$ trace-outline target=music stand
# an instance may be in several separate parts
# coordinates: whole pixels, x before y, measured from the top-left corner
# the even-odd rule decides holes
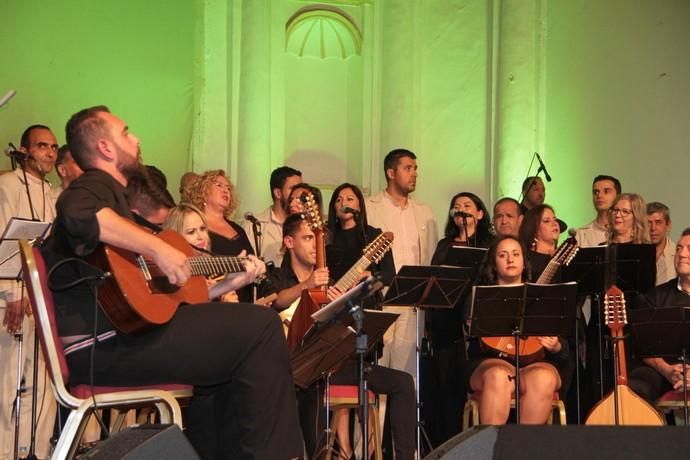
[[[656,264],[655,246],[651,244],[614,244],[616,245],[581,248],[569,266],[562,267],[563,279],[569,281],[578,281],[578,293],[586,295],[598,295],[607,290],[614,282],[623,292],[645,292],[653,288],[655,284]],[[606,278],[611,270],[615,275],[614,279],[607,283]],[[610,266],[611,262],[615,262],[615,267]],[[609,250],[609,262],[606,257]]]
[[[604,394],[604,370],[603,341],[604,333],[601,304],[601,295],[614,283],[625,292],[645,292],[654,287],[656,275],[655,248],[650,244],[614,244],[585,248],[581,248],[569,266],[562,268],[564,281],[577,281],[579,294],[592,296],[592,317],[596,316],[596,323],[598,342],[598,354],[600,399]]]
[[[0,239],[0,279],[4,280],[21,281],[21,264],[19,244],[20,239],[29,240],[31,244],[44,239],[48,232],[51,225],[50,223],[15,217],[11,217]],[[23,341],[23,326],[15,336],[18,342],[18,353],[15,407],[15,435],[14,450],[16,459],[19,438],[21,406],[21,368]],[[38,380],[37,376],[38,368],[38,335],[35,335],[34,345],[33,368],[32,399],[31,450],[32,454],[35,441],[35,415],[37,391],[36,385]]]
[[[420,395],[419,390],[420,374],[419,316],[416,311],[420,308],[452,309],[465,293],[475,276],[475,270],[471,268],[440,266],[403,266],[395,276],[382,303],[382,306],[396,306],[413,308],[415,312],[416,329],[415,336],[415,373],[416,383],[415,387],[417,412],[417,451],[421,456]],[[427,442],[431,445],[427,436]]]
[[[665,306],[658,308],[652,308],[632,309],[627,312],[629,320],[631,335],[636,356],[641,358],[652,357],[658,357],[673,360],[680,360],[683,366],[683,387],[684,417],[685,425],[688,426],[689,415],[688,410],[688,397],[686,367],[687,361],[687,353],[690,349],[690,306]]]
[[[473,268],[473,276],[475,278],[480,269],[486,256],[487,249],[481,248],[462,246],[451,246],[448,250],[445,259],[441,264],[457,267]]]
[[[470,318],[471,322],[469,335],[476,337],[489,337],[512,336],[515,342],[515,350],[519,350],[521,337],[538,336],[553,336],[570,337],[575,319],[575,311],[577,291],[576,282],[558,284],[542,285],[528,283],[506,286],[474,286]],[[520,370],[519,353],[515,353],[515,396],[516,422],[520,424]]]
[[[354,355],[356,333],[352,325],[352,319],[348,316],[343,316],[342,320],[321,324],[315,323],[306,334],[303,342],[291,355],[294,383],[301,388],[307,388],[338,364]],[[366,332],[369,337],[367,351],[371,351],[399,315],[398,314],[364,309],[364,319]]]

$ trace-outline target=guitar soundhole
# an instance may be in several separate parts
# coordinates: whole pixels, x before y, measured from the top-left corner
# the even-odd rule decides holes
[[[171,284],[165,276],[161,276],[159,277],[153,277],[148,283],[151,293],[156,294],[171,294],[177,292],[181,287]]]

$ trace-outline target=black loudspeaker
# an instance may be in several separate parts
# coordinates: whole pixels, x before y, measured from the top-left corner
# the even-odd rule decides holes
[[[447,460],[463,459],[479,460],[562,459],[569,460],[632,459],[675,460],[688,457],[690,452],[690,433],[686,427],[677,427],[585,426],[581,425],[565,426],[529,426],[507,425],[502,427],[484,426],[474,428],[451,439],[428,455],[424,460]]]
[[[113,435],[84,454],[83,459],[98,460],[159,460],[177,459],[184,460],[200,460],[198,455],[178,426],[173,424],[160,424],[156,425],[144,425],[133,427]]]

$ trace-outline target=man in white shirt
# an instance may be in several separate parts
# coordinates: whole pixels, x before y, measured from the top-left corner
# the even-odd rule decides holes
[[[603,175],[599,175],[594,178],[592,188],[592,201],[597,213],[596,218],[589,224],[576,230],[576,239],[581,247],[591,247],[599,245],[607,240],[608,212],[617,196],[621,193],[621,185],[619,180],[613,176]]]
[[[270,188],[273,204],[254,217],[260,226],[261,235],[259,239],[259,245],[257,249],[254,228],[254,223],[247,219],[243,221],[242,225],[257,256],[261,256],[265,262],[271,261],[277,266],[281,266],[283,255],[280,251],[283,239],[282,227],[287,215],[287,201],[291,190],[293,186],[302,182],[302,174],[299,170],[286,166],[282,166],[272,171],[270,179]]]
[[[438,240],[438,229],[431,207],[409,196],[415,190],[418,173],[415,153],[404,149],[395,149],[384,158],[384,167],[387,184],[386,189],[366,200],[367,215],[370,225],[380,228],[384,231],[391,231],[395,234],[392,250],[396,271],[405,265],[429,265]],[[416,376],[416,348],[417,334],[421,332],[424,322],[423,313],[419,312],[420,331],[417,330],[417,317],[410,307],[385,307],[385,310],[401,315],[384,336],[384,351],[380,363],[385,366],[405,371]]]
[[[17,365],[19,343],[15,336],[22,332],[23,341],[20,372],[25,384],[26,391],[22,392],[20,421],[19,456],[26,457],[30,440],[31,414],[31,397],[33,386],[34,322],[30,315],[30,307],[19,283],[15,281],[3,280],[0,284],[0,311],[6,331],[0,333],[0,458],[12,458],[14,449],[15,417],[13,406],[16,397]],[[53,187],[45,178],[53,169],[57,155],[58,145],[55,136],[46,125],[32,125],[25,130],[22,136],[19,151],[23,153],[19,167],[13,171],[0,175],[0,231],[3,231],[12,217],[52,222],[55,216],[55,204],[59,190]],[[52,392],[45,379],[46,375],[43,357],[39,353],[39,358],[36,455],[40,458],[48,458],[49,441],[52,434],[56,407]]]
[[[656,247],[656,286],[660,285],[676,277],[674,262],[676,244],[669,237],[671,229],[671,222],[670,209],[665,204],[658,202],[651,202],[647,204],[647,219],[649,224],[651,241]]]

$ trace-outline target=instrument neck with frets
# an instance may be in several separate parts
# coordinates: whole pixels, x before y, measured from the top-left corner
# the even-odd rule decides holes
[[[334,285],[340,292],[344,293],[356,285],[364,271],[373,263],[379,262],[391,248],[394,236],[390,231],[379,235],[364,249],[361,257]],[[287,332],[288,347],[292,351],[297,347],[313,322],[311,315],[329,301],[324,293],[324,302],[314,296],[314,292],[305,290],[302,295],[289,321]],[[285,321],[285,317],[281,311],[281,318]]]
[[[616,384],[614,390],[595,405],[585,421],[585,425],[664,425],[664,420],[652,406],[628,387],[627,370],[627,361],[623,331],[627,321],[626,301],[623,292],[614,284],[607,291],[604,296],[604,321],[609,330],[614,345],[617,364]]]
[[[205,277],[245,271],[242,257],[220,256],[199,256],[180,234],[171,230],[164,230],[156,236],[186,255],[193,275],[184,286],[171,285],[167,277],[153,261],[140,255],[120,248],[104,245],[89,258],[91,262],[112,274],[98,291],[98,300],[105,313],[116,328],[125,333],[137,332],[153,325],[166,323],[174,314],[180,303],[197,303],[209,301],[209,292]]]

